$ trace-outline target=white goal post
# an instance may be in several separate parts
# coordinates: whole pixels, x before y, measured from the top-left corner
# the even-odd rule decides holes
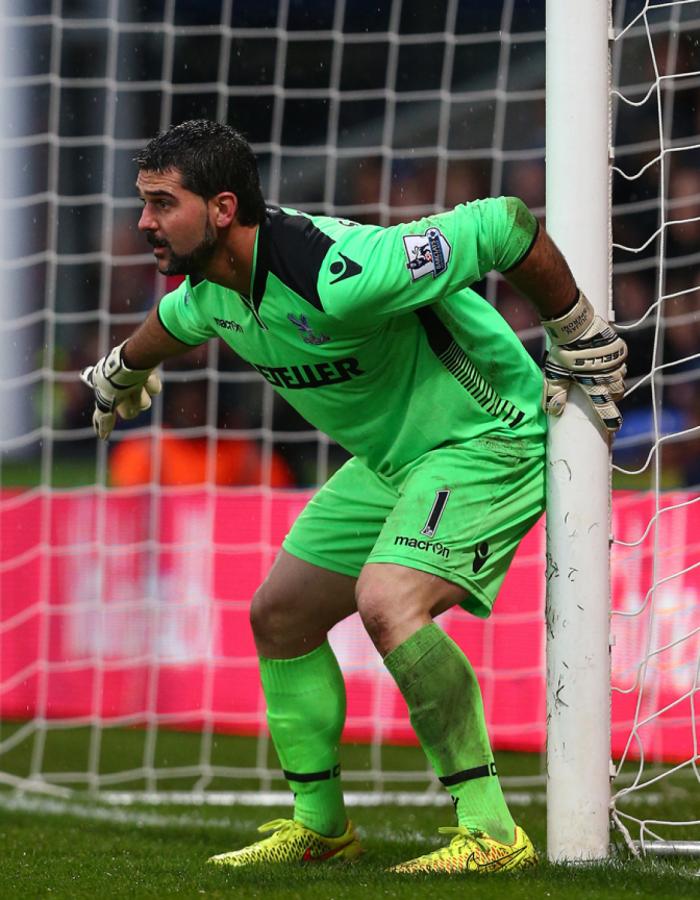
[[[608,441],[578,390],[573,392],[561,418],[550,422],[548,452],[547,541],[547,853],[552,860],[605,858],[609,851],[610,750],[610,455]],[[571,265],[580,285],[600,315],[611,320],[609,133],[609,32],[611,0],[547,0],[547,145],[547,228]]]
[[[638,415],[631,394],[650,385],[649,453],[637,468],[613,467],[621,476],[651,472],[654,514],[615,535],[610,514],[611,467],[607,442],[581,402],[570,403],[561,421],[551,423],[548,449],[547,654],[547,779],[548,857],[553,860],[603,859],[610,853],[609,824],[611,820],[633,853],[700,856],[698,813],[669,822],[625,807],[626,802],[678,784],[697,791],[699,754],[695,703],[700,673],[700,615],[698,611],[698,561],[691,530],[668,521],[697,522],[695,493],[675,498],[663,493],[662,454],[676,442],[691,453],[698,420],[681,412],[672,425],[667,420],[663,392],[682,382],[681,371],[697,369],[697,344],[665,340],[665,330],[673,326],[673,303],[682,304],[680,326],[692,329],[700,316],[697,244],[689,247],[682,231],[700,221],[697,197],[685,198],[689,173],[697,165],[698,125],[674,127],[674,121],[685,122],[692,102],[688,94],[700,84],[700,61],[684,48],[700,26],[700,4],[691,0],[630,3],[605,0],[547,0],[547,224],[598,311],[614,322],[613,299],[622,331],[631,339],[630,422]],[[671,742],[666,751],[677,764],[655,768],[651,759],[653,743],[644,732],[651,722],[677,717],[682,709],[688,712],[685,754]],[[653,543],[654,562],[646,585],[627,586],[628,596],[620,596],[624,552],[638,552],[647,540]],[[630,730],[624,749],[611,761],[611,704],[634,697]],[[645,287],[646,301],[634,314],[628,307],[625,277],[654,268],[655,281]],[[641,217],[650,208],[656,212],[656,223],[639,225],[635,241],[619,240],[628,215]],[[654,329],[650,372],[638,377],[641,329]],[[639,196],[612,207],[613,179],[639,185]],[[623,106],[639,112],[656,125],[656,136],[640,140],[639,122],[621,115]],[[610,546],[616,553],[618,595],[611,609]],[[628,660],[627,631],[633,625],[640,644]],[[656,242],[656,254],[645,260],[644,251]],[[676,616],[672,627],[667,620],[672,608]]]

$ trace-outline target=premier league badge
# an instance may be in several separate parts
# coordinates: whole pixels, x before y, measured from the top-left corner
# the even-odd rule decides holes
[[[407,259],[407,266],[414,281],[428,274],[432,274],[433,279],[446,270],[451,252],[451,246],[438,228],[431,227],[422,235],[407,235],[403,237]]]

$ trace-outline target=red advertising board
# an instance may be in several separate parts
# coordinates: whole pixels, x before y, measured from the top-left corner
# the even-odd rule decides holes
[[[309,496],[304,492],[239,489],[116,492],[89,490],[2,494],[0,521],[0,714],[9,717],[45,717],[88,721],[98,716],[112,723],[140,723],[155,716],[166,725],[192,728],[207,720],[221,730],[254,734],[266,726],[248,614],[250,600],[288,528]],[[630,741],[630,753],[660,759],[686,759],[693,755],[692,700],[700,653],[700,505],[685,493],[661,494],[662,512],[656,509],[654,496],[632,492],[616,494],[614,506],[613,591],[613,753],[618,756]],[[539,523],[524,539],[488,622],[452,609],[439,622],[464,650],[479,675],[493,744],[500,749],[541,750],[545,739],[544,628],[544,522]],[[335,628],[330,637],[348,684],[347,740],[414,742],[404,703],[355,615]]]

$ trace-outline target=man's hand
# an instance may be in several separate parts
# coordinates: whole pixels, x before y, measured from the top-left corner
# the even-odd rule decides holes
[[[107,440],[116,423],[117,413],[124,419],[131,419],[151,407],[151,398],[160,392],[162,388],[158,375],[152,370],[132,370],[125,365],[122,355],[123,342],[94,365],[86,367],[81,373],[81,380],[95,392],[95,409],[92,420],[95,431],[102,440]]]
[[[610,325],[598,315],[584,295],[580,291],[577,301],[569,311],[558,318],[541,320],[551,340],[551,348],[545,360],[543,408],[547,413],[558,416],[562,413],[572,382],[580,385],[608,432],[615,432],[621,427],[622,418],[616,404],[624,396],[624,378],[626,371],[627,346]]]

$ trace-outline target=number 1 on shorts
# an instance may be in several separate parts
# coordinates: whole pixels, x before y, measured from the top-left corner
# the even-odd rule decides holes
[[[445,489],[436,491],[436,497],[426,522],[420,533],[426,536],[430,537],[434,536],[436,532],[450,494],[450,490]]]

